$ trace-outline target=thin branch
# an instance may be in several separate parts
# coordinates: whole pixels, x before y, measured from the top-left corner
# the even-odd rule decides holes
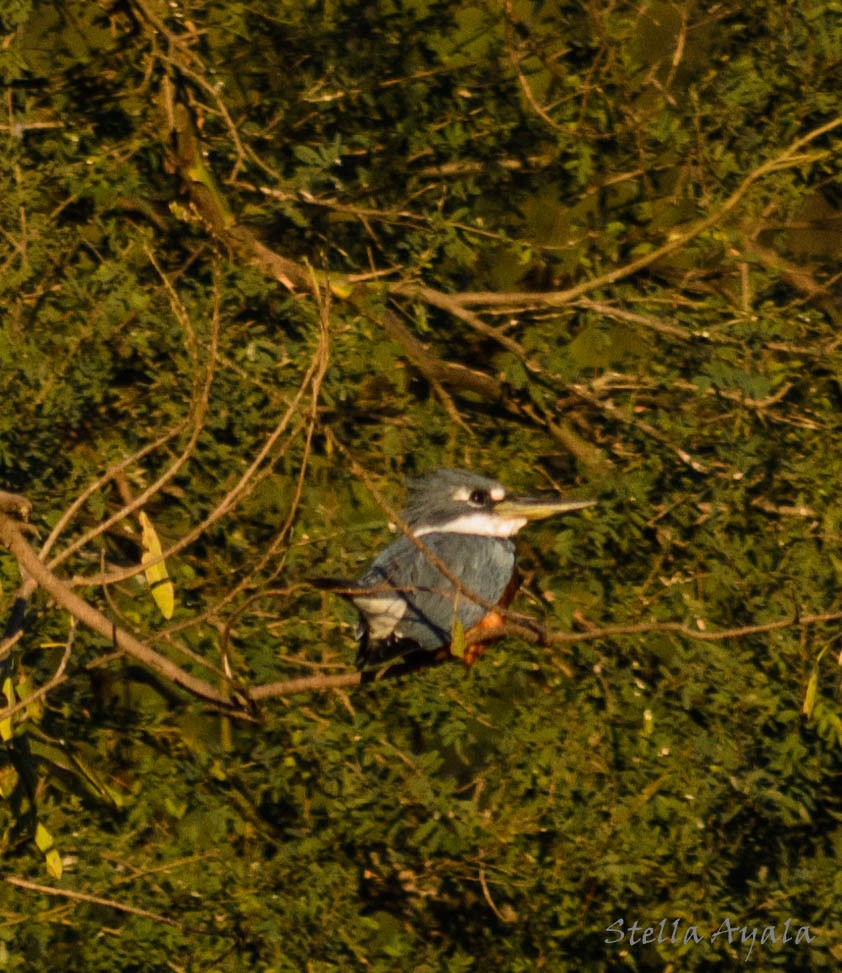
[[[772,621],[710,631],[694,628],[683,622],[646,622],[612,625],[590,629],[586,632],[562,632],[545,634],[548,644],[565,645],[581,642],[615,638],[619,636],[655,633],[673,633],[694,641],[715,642],[725,641],[792,628],[802,629],[817,625],[842,621],[842,611],[808,614],[777,619]]]
[[[58,888],[44,885],[9,875],[2,877],[6,883],[19,888],[45,895],[79,901],[114,909],[121,912],[149,919],[181,930],[185,928],[181,922],[145,909],[133,906],[111,899],[76,890]]]
[[[624,409],[614,405],[610,400],[601,399],[595,395],[584,385],[577,383],[571,383],[567,387],[578,396],[603,411],[614,419],[633,428],[639,429],[644,433],[674,452],[677,457],[696,472],[705,474],[709,472],[708,468],[685,449],[671,442],[668,436],[646,421],[635,417],[628,416]]]
[[[610,318],[630,324],[640,325],[660,334],[677,337],[686,341],[710,338],[709,333],[704,331],[694,331],[676,324],[669,323],[653,315],[644,315],[609,303],[594,301],[584,298],[575,302],[574,306],[590,311],[601,316]]]
[[[255,687],[250,691],[250,697],[256,702],[270,698],[359,686],[362,681],[362,673],[357,671],[343,674],[310,676],[276,682]]]
[[[190,419],[186,419],[154,441],[146,444],[132,454],[106,470],[102,475],[90,483],[74,500],[56,523],[40,550],[39,555],[44,559],[58,538],[66,530],[67,525],[86,502],[112,480],[131,466],[135,465],[148,455],[155,451],[180,434],[187,426]]]
[[[162,487],[172,480],[192,456],[202,431],[208,407],[214,374],[214,368],[219,332],[218,299],[212,317],[211,339],[209,344],[208,365],[204,381],[196,391],[191,408],[191,415],[193,426],[189,439],[181,453],[165,471],[148,487],[140,492],[134,499],[132,503],[125,506],[72,543],[48,563],[52,569],[65,561],[69,556],[85,546],[116,524],[144,506],[150,498],[160,491]]]
[[[281,681],[252,688],[249,693],[249,698],[256,702],[266,699],[322,691],[343,689],[402,677],[414,673],[456,661],[455,657],[447,656],[440,657],[434,653],[418,652],[407,657],[395,659],[385,664],[380,668],[333,675],[310,676]]]
[[[428,286],[399,282],[390,286],[390,293],[420,300],[447,312],[462,321],[479,334],[494,341],[520,358],[531,371],[538,373],[542,370],[536,363],[529,361],[527,351],[521,344],[499,329],[487,324],[474,312],[467,309],[456,299],[452,296]]]
[[[191,544],[212,526],[228,514],[254,487],[259,480],[257,475],[261,466],[293,419],[307,390],[320,387],[328,366],[327,333],[322,329],[317,348],[302,382],[284,414],[265,440],[252,461],[236,482],[210,513],[190,531],[155,558],[125,569],[91,577],[84,576],[73,579],[73,584],[111,584],[125,580],[145,571],[151,566],[176,554]],[[137,509],[139,505],[136,498],[133,503],[123,508],[124,511]],[[148,496],[150,491],[146,490],[143,495]],[[268,468],[263,475],[268,475]]]

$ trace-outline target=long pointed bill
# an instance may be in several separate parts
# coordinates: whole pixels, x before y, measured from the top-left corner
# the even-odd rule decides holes
[[[530,521],[543,519],[558,514],[567,513],[581,510],[595,505],[598,501],[591,499],[569,499],[533,497],[519,497],[503,500],[494,507],[494,515],[506,520],[521,521]]]

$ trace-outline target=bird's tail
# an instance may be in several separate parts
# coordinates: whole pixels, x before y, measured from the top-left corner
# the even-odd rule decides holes
[[[449,650],[445,647],[436,652],[427,651],[411,639],[391,638],[377,642],[369,641],[366,631],[360,636],[356,664],[357,668],[362,671],[364,683],[381,678],[387,670],[391,677],[406,674],[441,663],[449,657]]]
[[[356,605],[359,615],[359,619],[355,633],[358,643],[356,662],[357,668],[369,673],[391,662],[397,663],[401,671],[410,672],[430,664],[431,653],[423,648],[415,641],[394,636],[376,640],[370,638],[368,625],[364,615]],[[372,587],[353,580],[329,577],[314,577],[307,580],[317,589],[330,592],[351,600],[365,593],[372,594]]]

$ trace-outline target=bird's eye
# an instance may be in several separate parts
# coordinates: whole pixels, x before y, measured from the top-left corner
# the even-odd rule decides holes
[[[487,491],[480,489],[475,489],[469,496],[469,503],[476,506],[483,506],[488,503],[489,497]]]

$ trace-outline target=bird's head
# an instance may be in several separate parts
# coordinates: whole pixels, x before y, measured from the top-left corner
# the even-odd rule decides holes
[[[403,517],[416,536],[432,533],[455,533],[503,538],[511,537],[529,522],[558,514],[580,510],[594,505],[597,501],[590,499],[567,499],[557,496],[509,496],[505,487],[496,481],[465,470],[436,469],[409,483],[409,499]]]

